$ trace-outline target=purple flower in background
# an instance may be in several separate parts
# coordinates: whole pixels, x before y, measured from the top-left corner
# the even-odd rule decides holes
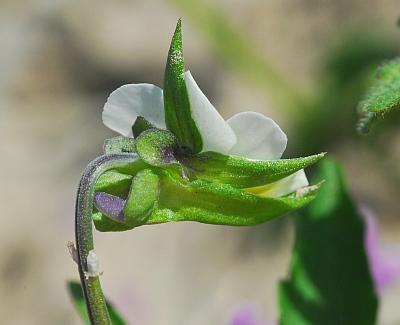
[[[381,241],[378,227],[375,215],[364,206],[360,208],[360,213],[363,217],[365,225],[365,235],[364,244],[371,272],[375,287],[378,293],[382,294],[382,291],[395,281],[400,279],[400,243],[396,244],[383,244]],[[250,305],[243,305],[234,312],[229,325],[274,325],[275,323],[268,321],[262,319],[256,309]]]
[[[391,244],[383,245],[380,238],[378,226],[374,214],[368,209],[364,207],[361,207],[361,214],[363,215],[366,228],[364,245],[369,262],[370,270],[374,281],[375,287],[378,293],[382,293],[382,290],[400,278],[400,246]]]
[[[237,309],[233,315],[231,321],[230,320],[230,325],[274,325],[274,323],[263,320],[261,320],[258,314],[255,309],[252,306],[248,305],[244,305]]]

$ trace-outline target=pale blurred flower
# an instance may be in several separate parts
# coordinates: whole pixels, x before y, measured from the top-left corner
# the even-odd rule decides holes
[[[400,247],[399,242],[397,245],[393,244],[383,244],[380,238],[379,229],[374,214],[368,209],[364,207],[360,209],[364,219],[366,228],[365,237],[365,247],[369,262],[371,272],[377,292],[381,294],[383,289],[384,289],[394,282],[400,279]]]
[[[275,323],[264,320],[262,320],[258,313],[257,313],[255,308],[249,305],[243,305],[237,309],[233,315],[229,325],[275,325]]]

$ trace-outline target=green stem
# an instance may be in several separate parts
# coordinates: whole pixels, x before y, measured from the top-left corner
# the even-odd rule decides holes
[[[81,178],[77,196],[75,216],[75,231],[76,247],[78,255],[78,266],[81,283],[91,324],[98,325],[104,325],[111,324],[111,320],[108,311],[102,290],[99,277],[90,277],[86,280],[85,273],[87,270],[87,258],[89,251],[94,249],[92,227],[92,215],[94,191],[95,182],[100,175],[110,169],[117,168],[136,161],[139,157],[135,154],[114,154],[101,156],[92,161],[86,168]]]

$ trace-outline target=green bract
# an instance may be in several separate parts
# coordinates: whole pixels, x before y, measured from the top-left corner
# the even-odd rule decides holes
[[[320,160],[325,154],[293,159],[279,159],[286,148],[287,137],[275,122],[259,113],[247,112],[237,114],[227,121],[222,118],[198,87],[190,73],[185,72],[182,45],[181,24],[179,20],[172,40],[165,71],[164,91],[153,85],[143,84],[122,86],[110,95],[103,111],[103,120],[106,125],[125,136],[105,141],[105,155],[127,155],[129,163],[121,163],[104,171],[96,180],[92,218],[97,229],[101,231],[123,231],[142,225],[178,221],[196,221],[205,223],[241,226],[258,224],[300,208],[310,202],[315,196],[318,186],[309,186],[303,169]]]

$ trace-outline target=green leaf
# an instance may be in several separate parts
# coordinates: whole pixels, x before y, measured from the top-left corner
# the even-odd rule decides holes
[[[135,143],[133,138],[131,138],[120,136],[115,137],[110,139],[106,139],[104,143],[103,150],[105,154],[131,153],[134,152],[134,145]]]
[[[79,282],[73,281],[67,281],[67,288],[72,299],[74,305],[77,311],[85,324],[90,324],[89,316],[88,315],[84,298],[81,286]],[[106,301],[111,320],[113,325],[123,325],[127,324],[119,314],[114,308],[110,302]]]
[[[259,160],[250,160],[235,156],[229,156],[214,152],[205,152],[182,159],[189,172],[191,172],[195,178],[229,184],[236,187],[243,188],[248,188],[268,184],[274,182],[292,174],[301,169],[308,167],[321,159],[325,154],[323,153],[303,158],[272,160],[263,161]]]
[[[375,121],[382,118],[391,110],[400,108],[400,58],[398,58],[388,62],[380,67],[377,72],[376,77],[371,87],[367,92],[363,100],[360,102],[359,107],[360,118],[357,127],[358,131],[362,133],[368,133]]]
[[[184,77],[185,68],[182,45],[181,20],[177,23],[176,29],[171,42],[166,65],[164,80],[164,99],[165,119],[167,127],[177,138],[181,145],[187,147],[194,153],[202,151],[202,141],[201,136],[193,119],[191,113],[190,103]]]
[[[280,325],[313,325],[317,324],[332,325],[336,324],[349,325],[359,324],[368,325],[375,324],[378,303],[373,284],[364,247],[364,227],[360,216],[346,189],[341,169],[338,164],[330,160],[325,160],[321,165],[317,178],[326,180],[317,197],[295,221],[296,236],[288,279],[279,284]]]

